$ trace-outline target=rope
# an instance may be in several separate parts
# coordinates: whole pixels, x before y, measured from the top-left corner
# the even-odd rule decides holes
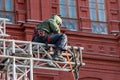
[[[72,69],[72,73],[74,80],[75,80],[75,76],[73,70],[71,62],[70,64],[70,59],[68,55],[68,52],[66,50],[66,54],[68,62],[70,66],[71,71]]]

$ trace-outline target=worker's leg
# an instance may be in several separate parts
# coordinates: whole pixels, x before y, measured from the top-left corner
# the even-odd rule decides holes
[[[34,42],[45,43],[45,41],[43,40],[44,39],[38,36],[34,36],[33,40],[31,41]]]
[[[41,38],[39,37],[34,37],[35,38],[31,41],[35,42],[44,43],[46,42]],[[52,62],[47,62],[47,64],[46,65],[50,67],[56,67],[56,65]],[[44,58],[47,59],[51,59],[46,55]]]
[[[65,59],[61,54],[62,51],[66,51],[67,49],[67,36],[64,34],[54,34],[50,36],[50,42],[51,44],[55,44],[56,48],[56,49],[53,55],[53,59],[59,61],[66,61],[66,57]]]
[[[55,44],[56,48],[56,50],[66,51],[67,49],[67,36],[64,34],[54,34],[50,36],[50,42],[51,44]]]

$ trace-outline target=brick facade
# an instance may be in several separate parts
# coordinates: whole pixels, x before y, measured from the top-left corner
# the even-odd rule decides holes
[[[80,75],[80,80],[120,80],[120,54],[120,0],[104,0],[106,1],[107,13],[106,11],[107,18],[107,22],[108,34],[95,34],[91,32],[90,21],[90,14],[88,0],[76,0],[77,2],[77,9],[79,21],[78,20],[79,27],[78,25],[79,31],[72,31],[62,28],[61,29],[62,31],[68,35],[68,37],[69,45],[80,46],[84,47],[83,56],[84,59],[83,59],[86,64],[85,66],[81,68],[79,73]],[[59,1],[57,0],[14,0],[14,6],[15,14],[14,12],[15,18],[15,23],[13,24],[7,24],[7,33],[11,35],[10,39],[24,40],[26,40],[30,41],[31,40],[33,35],[33,31],[34,27],[42,21],[48,18],[53,14],[59,14],[60,10],[59,9]],[[35,70],[34,76],[34,80],[73,80],[72,78],[72,74],[69,72],[52,71],[42,70]]]

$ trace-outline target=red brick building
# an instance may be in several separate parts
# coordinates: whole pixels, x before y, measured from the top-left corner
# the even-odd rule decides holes
[[[10,19],[10,21],[7,25],[7,33],[11,35],[10,39],[22,40],[26,40],[30,41],[32,39],[34,27],[42,21],[48,18],[52,15],[55,14],[59,14],[62,16],[63,20],[63,24],[61,30],[68,35],[68,37],[69,45],[80,46],[84,47],[83,55],[83,59],[86,64],[86,65],[81,68],[79,73],[80,75],[80,80],[120,80],[120,28],[120,0],[0,0],[0,17],[5,17]],[[38,70],[34,72],[34,80],[73,80],[72,78],[72,74],[68,72],[52,71],[40,70]]]

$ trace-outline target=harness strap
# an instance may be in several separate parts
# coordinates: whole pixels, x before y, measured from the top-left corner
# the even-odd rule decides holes
[[[44,31],[40,30],[36,30],[35,33],[35,35],[41,36],[45,36],[46,35],[46,31],[42,30]]]
[[[34,36],[32,40],[33,41],[35,37],[39,37],[45,42],[46,46],[46,50],[50,49],[49,48],[48,44],[50,43],[50,37],[46,31],[44,30],[42,30],[38,29],[40,30],[35,29],[34,32]]]
[[[48,45],[50,42],[50,37],[51,36],[47,35],[47,39]]]

